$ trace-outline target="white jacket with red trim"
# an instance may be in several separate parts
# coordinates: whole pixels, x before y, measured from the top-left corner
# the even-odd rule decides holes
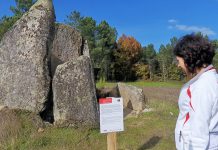
[[[202,71],[191,80],[183,86],[180,92],[179,101],[178,100],[180,113],[178,117],[175,130],[175,134],[176,148],[179,150],[218,150],[218,75],[215,69],[210,65]]]

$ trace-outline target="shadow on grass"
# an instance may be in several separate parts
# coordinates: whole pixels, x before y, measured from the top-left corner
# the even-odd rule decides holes
[[[155,136],[151,138],[150,137],[149,141],[148,141],[139,148],[138,150],[143,150],[152,148],[160,141],[161,137]]]

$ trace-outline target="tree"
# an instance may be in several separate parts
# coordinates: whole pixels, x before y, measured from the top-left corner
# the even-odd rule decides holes
[[[130,36],[123,35],[119,38],[118,43],[118,47],[115,53],[114,53],[116,60],[116,64],[115,64],[117,79],[126,81],[129,80],[133,80],[134,77],[133,66],[140,58],[142,53],[142,49],[141,44],[132,37]]]
[[[12,27],[15,22],[16,22],[18,18],[16,17],[11,17],[3,16],[0,20],[0,41],[2,39],[4,35],[9,29],[10,28]]]
[[[100,73],[99,75],[101,79],[101,80],[105,80],[109,79],[111,75],[110,69],[111,63],[112,51],[114,50],[116,43],[117,36],[117,32],[115,28],[111,27],[106,21],[102,21],[97,25],[95,20],[91,17],[85,17],[81,16],[80,12],[74,11],[68,16],[67,15],[67,20],[65,20],[66,23],[80,31],[82,35],[88,42],[91,58],[94,64],[93,64],[95,69],[96,68],[100,69]]]
[[[81,16],[80,12],[76,11],[73,11],[68,17],[67,15],[67,20],[65,20],[66,23],[80,31],[82,35],[88,42],[89,49],[92,51],[95,47],[95,39],[96,25],[96,21],[91,17],[85,17]]]
[[[159,49],[158,60],[160,62],[162,75],[160,76],[162,76],[162,80],[165,81],[166,81],[168,73],[167,75],[167,58],[168,60],[167,56],[168,58],[168,53],[166,48],[162,43]]]
[[[154,75],[157,71],[157,65],[158,65],[156,57],[156,50],[154,49],[154,45],[152,44],[148,44],[147,47],[143,47],[143,52],[142,59],[141,59],[143,63],[147,64],[148,66],[149,72],[149,76],[150,80],[153,80]]]
[[[140,43],[133,37],[129,36],[129,37],[125,35],[123,35],[119,38],[118,42],[118,46],[119,52],[124,59],[128,61],[132,64],[137,62],[139,59],[142,52],[142,48]]]
[[[23,14],[28,11],[30,7],[34,4],[36,0],[15,0],[16,4],[16,6],[11,6],[10,9],[13,13],[14,15],[10,17],[4,16],[0,19],[0,40],[1,40],[3,36],[13,25],[18,19],[20,19]]]
[[[213,59],[213,65],[216,67],[214,68],[218,68],[218,40],[213,40],[212,43],[215,48],[215,55]]]
[[[178,80],[178,81],[184,78],[184,74],[180,68],[179,70],[176,64],[171,64],[169,67],[169,74],[168,79],[173,80]]]
[[[113,51],[116,45],[117,33],[116,29],[111,27],[110,26],[106,21],[103,21],[97,26],[96,31],[96,48],[92,50],[92,55],[94,58],[94,64],[100,68],[100,79],[104,81],[109,79],[109,76],[113,76],[111,74],[111,66],[110,66],[112,62],[111,60]],[[100,58],[99,56],[100,54]]]
[[[70,12],[72,13],[68,16],[67,17],[68,20],[65,20],[66,23],[75,28],[76,28],[77,30],[80,25],[80,23],[83,18],[80,13],[81,12],[76,11],[72,11],[74,12]]]
[[[95,38],[96,34],[95,36],[96,28],[96,21],[91,17],[84,17],[80,22],[80,24],[78,28],[80,31],[82,35],[88,42],[88,43],[90,50],[94,50],[92,49],[95,48]]]
[[[10,7],[10,10],[15,14],[13,15],[17,16],[21,17],[24,13],[28,11],[32,5],[37,1],[35,0],[15,0],[16,5],[15,7],[13,6]]]
[[[169,44],[165,45],[167,46],[161,45],[159,51],[158,59],[161,65],[162,76],[162,80],[165,81],[168,79],[169,79],[169,69],[171,64],[172,66],[173,61],[173,57],[172,46]]]
[[[137,79],[140,79],[145,80],[149,79],[150,75],[149,69],[148,65],[144,64],[137,64],[133,65],[134,72],[136,73]]]
[[[162,80],[165,81],[168,79],[171,79],[171,73],[174,72],[175,72],[176,75],[179,71],[180,70],[174,70],[176,69],[175,64],[175,57],[173,53],[173,49],[175,46],[178,40],[176,37],[174,37],[170,39],[170,43],[166,44],[166,46],[162,45],[160,47],[158,55],[158,60],[160,64],[160,65]],[[173,78],[180,78],[180,76],[178,73],[178,77],[174,77],[173,75]]]

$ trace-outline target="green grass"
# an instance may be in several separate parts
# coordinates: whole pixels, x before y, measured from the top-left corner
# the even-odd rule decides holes
[[[125,120],[125,130],[124,132],[119,134],[118,139],[119,137],[119,149],[132,149],[136,150],[140,149],[141,150],[145,149],[160,150],[173,150],[175,149],[174,142],[174,130],[176,119],[177,114],[178,114],[176,106],[165,102],[154,101],[150,104],[154,109],[156,105],[156,111],[142,114],[137,118],[132,118]],[[171,111],[173,114],[172,116],[170,113]]]
[[[124,120],[125,131],[117,133],[117,138],[118,150],[141,150],[145,149],[158,150],[175,150],[174,141],[174,129],[176,118],[178,113],[176,104],[166,101],[158,100],[154,100],[149,102],[149,106],[155,109],[155,111],[141,114],[138,116],[129,118]],[[32,123],[28,118],[29,113],[21,113],[17,115],[19,115],[23,122],[22,128],[16,139],[7,141],[8,145],[0,146],[1,149],[14,150],[107,150],[107,145],[106,134],[100,134],[99,129],[76,128],[66,128],[46,127],[44,132],[38,133],[33,121]]]
[[[70,128],[57,128],[53,126],[49,126],[45,127],[44,132],[37,132],[38,129],[34,121],[32,121],[31,113],[27,112],[18,112],[17,115],[20,119],[22,123],[17,136],[7,139],[2,143],[0,143],[0,149],[3,150],[107,150],[107,143],[106,134],[101,134],[99,129],[78,128],[77,129],[69,127]],[[153,99],[148,101],[148,106],[154,109],[154,111],[150,112],[143,113],[138,116],[128,118],[124,120],[124,125],[125,131],[117,133],[117,140],[118,150],[142,150],[146,149],[153,150],[175,150],[174,137],[174,130],[177,117],[178,113],[178,110],[176,102],[169,101],[162,99],[157,100]],[[181,86],[183,83],[169,82],[166,83],[162,82],[132,82],[134,83],[129,82],[129,84],[141,87],[146,86],[155,86],[174,87]],[[102,84],[98,83],[98,86],[114,86],[116,83],[108,83]]]
[[[135,82],[124,82],[127,84],[136,86],[141,87],[146,87],[144,86],[149,87],[181,87],[184,83],[180,81],[175,81],[161,82],[145,81],[139,81]],[[117,83],[115,82],[97,82],[96,84],[97,88],[106,87],[112,87],[116,86]]]

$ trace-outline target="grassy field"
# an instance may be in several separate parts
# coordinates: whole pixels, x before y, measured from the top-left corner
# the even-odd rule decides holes
[[[174,87],[178,88],[182,86],[184,83],[180,81],[175,81],[163,82],[159,82],[155,81],[157,82],[147,81],[137,81],[135,82],[124,82],[127,84],[136,86],[141,87],[167,87],[165,88],[170,87]],[[99,88],[104,87],[112,87],[116,86],[117,83],[115,82],[97,82],[96,86]]]
[[[176,120],[178,113],[177,104],[176,99],[174,100],[178,95],[179,87],[177,84],[173,85],[173,83],[162,83],[159,87],[157,83],[140,83],[128,83],[134,85],[141,86],[144,90],[149,100],[148,103],[148,107],[154,109],[154,111],[143,113],[137,116],[132,117],[125,119],[124,123],[125,131],[118,133],[117,136],[118,150],[147,150],[145,149],[154,150],[175,150],[174,141],[174,129]],[[19,119],[14,119],[9,122],[15,124],[16,130],[12,130],[11,126],[7,131],[8,133],[4,135],[4,137],[0,135],[0,149],[3,150],[107,150],[106,134],[100,134],[99,129],[77,128],[57,128],[53,126],[44,126],[44,131],[38,132],[39,122],[37,126],[35,119],[33,119],[32,114],[28,112],[15,112],[14,115]],[[162,96],[168,94],[173,90],[171,89],[177,89],[174,93],[174,97],[170,96],[169,98]],[[112,85],[116,83],[106,83],[105,85],[114,86]],[[150,90],[155,90],[152,95]]]

